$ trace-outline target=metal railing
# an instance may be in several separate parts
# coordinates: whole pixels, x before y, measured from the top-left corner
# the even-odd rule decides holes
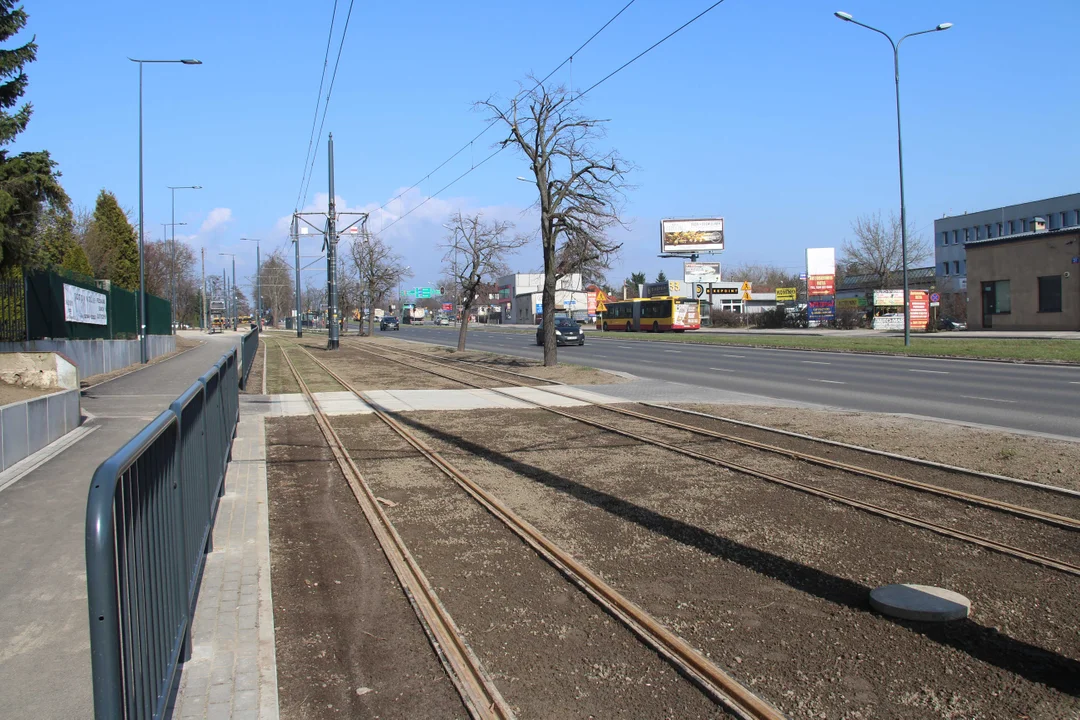
[[[85,543],[95,717],[100,718],[160,718],[165,715],[179,664],[190,657],[192,613],[206,553],[211,549],[212,530],[238,420],[239,386],[237,349],[232,350],[131,440],[98,467],[93,477],[88,495]]]
[[[242,377],[240,388],[246,390],[247,383],[259,345],[259,329],[256,327],[244,336],[241,343]]]

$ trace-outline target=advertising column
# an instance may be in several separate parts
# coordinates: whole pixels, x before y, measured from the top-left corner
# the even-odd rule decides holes
[[[835,248],[811,248],[806,251],[807,266],[808,324],[813,327],[834,321],[835,316]]]

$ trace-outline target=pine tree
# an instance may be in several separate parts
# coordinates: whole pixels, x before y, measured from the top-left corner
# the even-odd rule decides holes
[[[0,269],[33,264],[35,259],[35,233],[46,204],[66,205],[67,197],[58,180],[59,174],[47,151],[25,152],[11,156],[5,146],[11,145],[28,124],[33,110],[29,102],[15,109],[27,88],[28,79],[22,67],[36,59],[37,45],[32,41],[13,49],[0,49],[0,121]],[[0,42],[7,41],[26,26],[28,15],[21,7],[15,8],[16,0],[0,0]]]
[[[86,255],[96,277],[110,280],[119,287],[133,291],[139,288],[139,255],[136,230],[131,224],[112,193],[103,189],[99,194],[86,238]]]
[[[50,268],[57,267],[90,276],[94,275],[85,253],[75,236],[75,220],[68,205],[57,205],[47,202],[36,229],[34,243],[34,254],[27,266]]]

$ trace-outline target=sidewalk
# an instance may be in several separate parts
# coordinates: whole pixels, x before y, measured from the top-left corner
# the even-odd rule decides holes
[[[92,718],[92,693],[85,571],[85,516],[88,485],[95,468],[163,410],[239,340],[239,336],[205,336],[205,345],[87,390],[82,399],[83,413],[92,416],[86,424],[98,428],[0,492],[0,606],[0,691],[6,717],[35,718]]]
[[[245,720],[278,720],[277,679],[271,590],[264,417],[267,405],[250,401],[251,396],[241,396],[240,420],[213,533],[213,552],[207,556],[192,627],[192,657],[181,669],[172,717]]]

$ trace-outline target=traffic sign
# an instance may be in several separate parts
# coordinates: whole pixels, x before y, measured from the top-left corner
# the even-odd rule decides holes
[[[748,281],[744,281],[741,286],[741,292],[746,293],[751,292],[752,287],[752,283]]]
[[[940,294],[936,292],[930,294],[930,301],[933,303],[939,303],[940,301]]]
[[[747,291],[743,291],[745,292],[742,292],[742,300],[745,301],[750,301],[752,300],[751,293]]]
[[[605,303],[608,301],[608,297],[602,289],[598,289],[596,297],[598,303]]]
[[[606,311],[606,304],[598,299],[597,303],[596,308],[597,313],[602,313]]]

